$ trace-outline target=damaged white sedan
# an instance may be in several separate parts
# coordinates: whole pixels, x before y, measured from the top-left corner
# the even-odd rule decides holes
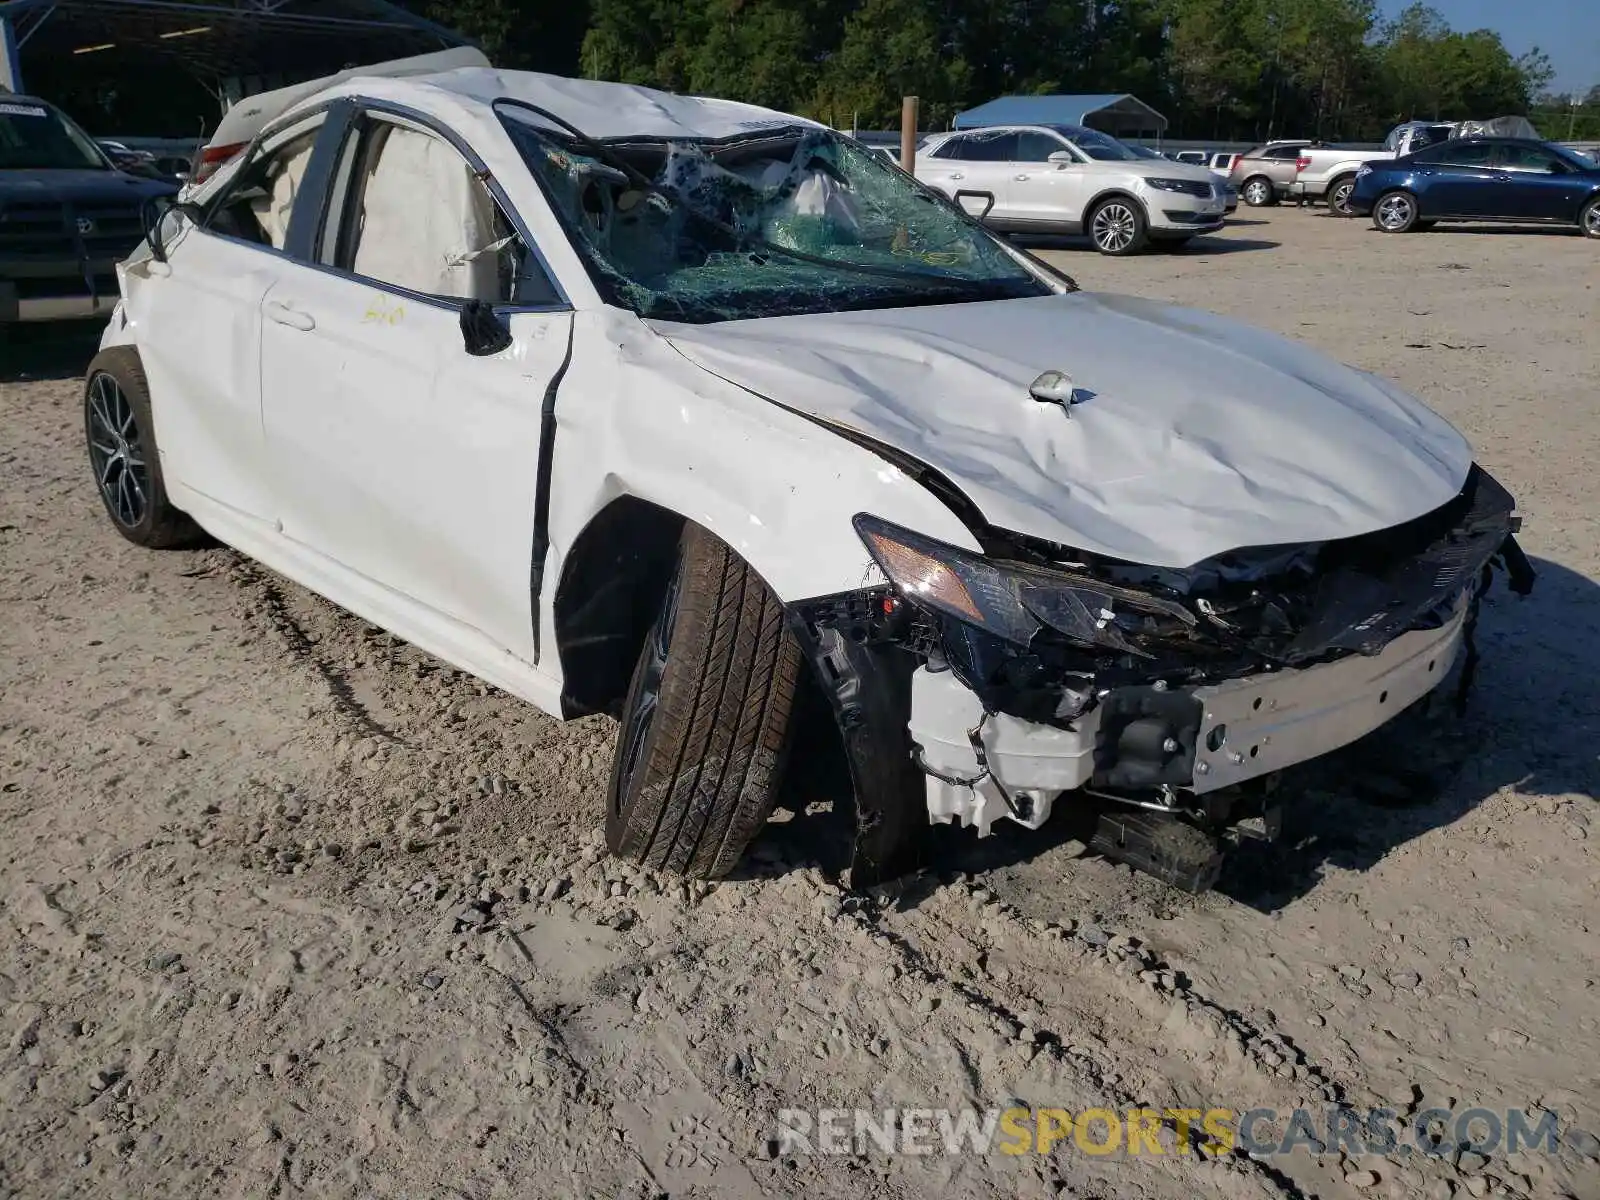
[[[1384,381],[1217,316],[1124,297],[1089,295],[853,141],[806,120],[741,104],[484,68],[410,78],[349,78],[293,105],[206,183],[151,218],[147,247],[121,268],[122,299],[86,380],[87,449],[107,512],[121,533],[144,546],[190,545],[204,531],[447,661],[561,718],[608,711],[622,722],[605,818],[612,851],[651,866],[707,877],[728,873],[772,810],[803,699],[826,699],[850,769],[857,823],[851,881],[863,885],[911,867],[929,821],[1037,826],[1064,804],[1102,810],[1102,847],[1183,887],[1205,887],[1230,836],[1271,827],[1265,784],[1284,768],[1352,742],[1435,688],[1469,644],[1478,599],[1496,561],[1526,590],[1532,575],[1514,540],[1513,503],[1447,422]]]

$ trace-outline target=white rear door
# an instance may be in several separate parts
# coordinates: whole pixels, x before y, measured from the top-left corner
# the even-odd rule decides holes
[[[439,628],[469,629],[524,662],[536,657],[530,579],[534,550],[542,404],[566,365],[572,316],[528,246],[457,148],[433,132],[377,114],[367,114],[346,144],[316,265],[289,266],[264,307],[262,380],[267,449],[278,485],[283,535],[391,594],[388,603],[423,605]],[[497,305],[511,342],[500,352],[476,357],[463,346],[462,309],[473,300]]]
[[[207,208],[202,228],[185,221],[166,249],[168,261],[142,260],[123,270],[125,305],[148,382],[164,477],[181,508],[185,488],[247,516],[267,521],[274,516],[265,465],[260,405],[260,325],[262,305],[284,261],[281,256],[293,202],[323,118],[321,114],[274,137]],[[181,223],[168,217],[167,229]]]
[[[1073,153],[1064,141],[1044,131],[1025,130],[1018,133],[1009,183],[1009,208],[1018,219],[1054,225],[1073,224],[1081,221],[1085,190],[1082,185],[1083,170],[1074,153],[1072,163],[1051,163],[1048,155],[1059,152]]]
[[[924,182],[947,195],[973,216],[986,215],[993,218],[1005,218],[1011,215],[1008,187],[1011,170],[1010,158],[1016,139],[1016,132],[1007,130],[975,130],[948,139],[922,160],[916,173]]]

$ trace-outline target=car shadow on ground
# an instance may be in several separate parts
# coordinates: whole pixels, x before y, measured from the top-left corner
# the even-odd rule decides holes
[[[1557,804],[1570,797],[1577,836],[1600,837],[1600,759],[1600,687],[1600,584],[1552,561],[1534,560],[1539,582],[1530,598],[1515,597],[1498,575],[1485,602],[1476,640],[1482,656],[1463,713],[1454,706],[1460,667],[1422,704],[1352,746],[1286,773],[1277,793],[1284,813],[1284,832],[1274,844],[1246,842],[1228,854],[1216,891],[1263,913],[1274,911],[1315,890],[1328,869],[1365,871],[1405,843],[1457,821],[1506,787],[1535,803]],[[930,830],[922,878],[901,883],[901,903],[913,905],[958,872],[983,874],[1037,861],[1071,842],[1089,842],[1095,814],[1064,798],[1045,827],[1033,832],[1006,820],[996,824],[990,837],[981,839],[971,830],[938,825]],[[780,874],[794,863],[815,862],[831,873],[842,867],[849,836],[845,804],[822,802],[784,817],[759,840],[763,848],[747,869],[756,874]],[[841,774],[816,777],[807,797],[848,795],[848,780]]]
[[[1480,236],[1511,236],[1558,237],[1584,239],[1584,233],[1575,225],[1547,225],[1479,224],[1442,222],[1421,232],[1433,234],[1468,234]]]
[[[97,350],[99,339],[105,327],[104,319],[95,320],[9,326],[0,328],[0,384],[81,378]]]
[[[1233,237],[1223,234],[1199,235],[1180,248],[1164,248],[1161,242],[1155,242],[1143,253],[1148,254],[1169,253],[1194,257],[1278,248],[1282,243],[1261,239]],[[1012,239],[1019,247],[1031,251],[1079,251],[1087,253],[1097,253],[1093,243],[1085,236],[1012,235]]]

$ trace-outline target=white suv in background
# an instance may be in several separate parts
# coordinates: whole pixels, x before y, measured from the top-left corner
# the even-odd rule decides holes
[[[996,127],[936,135],[920,147],[915,166],[917,177],[999,231],[1022,233],[1088,233],[1098,250],[1109,255],[1135,254],[1152,241],[1179,246],[1195,235],[1219,230],[1224,220],[1225,194],[1214,174],[1204,167],[1142,157],[1106,133],[1076,125]]]

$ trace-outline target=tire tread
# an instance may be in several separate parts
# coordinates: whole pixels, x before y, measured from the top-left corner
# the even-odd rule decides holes
[[[800,660],[798,647],[786,626],[782,607],[757,575],[726,545],[698,526],[687,527],[680,552],[680,592],[656,705],[636,772],[625,782],[619,769],[627,750],[620,744],[612,782],[612,813],[607,832],[613,852],[647,866],[708,879],[729,873],[768,816],[780,776]],[[637,702],[647,644],[625,707],[630,711]]]

